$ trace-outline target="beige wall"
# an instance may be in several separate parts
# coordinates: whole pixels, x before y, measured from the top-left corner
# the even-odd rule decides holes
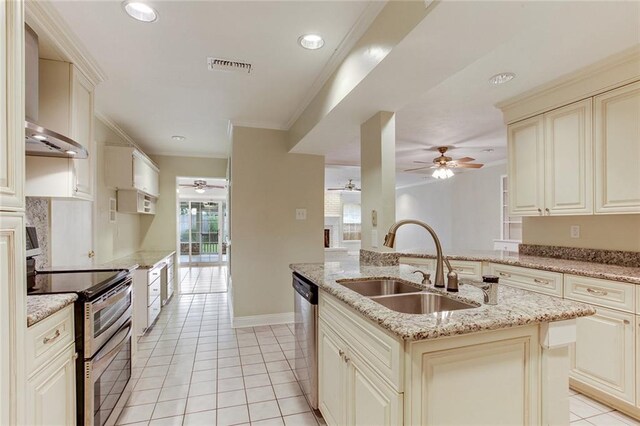
[[[101,121],[94,119],[94,135],[96,143],[96,193],[95,202],[96,211],[94,220],[95,234],[95,244],[96,259],[98,263],[105,262],[130,254],[140,249],[141,242],[140,229],[140,215],[134,214],[116,213],[116,223],[109,223],[109,198],[116,198],[116,191],[105,186],[105,179],[104,148],[106,144],[124,145],[128,144]]]
[[[155,215],[141,217],[142,250],[177,250],[177,206],[176,177],[226,178],[227,159],[167,156],[149,156],[159,168],[159,185],[160,191]]]
[[[640,214],[632,215],[606,215],[547,217],[531,217],[523,218],[523,242],[529,244],[550,245],[570,247],[590,248],[614,250],[640,251]],[[580,238],[576,239],[570,237],[570,228],[573,224],[580,226]]]
[[[234,317],[289,313],[293,311],[293,293],[289,264],[300,262],[322,262],[324,254],[323,245],[324,198],[324,157],[320,156],[288,153],[287,135],[285,131],[237,127],[233,129],[231,165],[231,267]],[[296,220],[294,211],[298,208],[307,208],[307,221]]]

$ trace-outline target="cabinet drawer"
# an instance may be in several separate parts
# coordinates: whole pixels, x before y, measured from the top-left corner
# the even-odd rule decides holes
[[[161,309],[161,299],[162,298],[158,297],[148,306],[147,317],[147,327],[151,327],[156,319],[160,313]]]
[[[160,277],[162,268],[161,266],[148,270],[148,283],[153,283],[156,279]]]
[[[74,342],[74,337],[73,304],[66,307],[62,310],[39,322],[27,329],[26,350],[27,354],[26,361],[28,374],[30,375],[52,359],[69,345]]]
[[[523,289],[546,294],[559,297],[563,297],[563,275],[559,273],[507,265],[495,264],[490,264],[490,270],[492,275],[497,275],[500,279],[500,283]]]
[[[459,278],[466,278],[480,280],[482,277],[482,262],[470,261],[454,260],[450,260],[451,265],[455,272],[458,274]],[[445,266],[445,276],[447,272],[446,265]]]
[[[363,359],[391,385],[398,391],[402,393],[402,375],[404,362],[403,351],[403,344],[401,340],[387,333],[333,297],[321,290],[319,302],[319,316],[333,328],[355,353]]]
[[[399,263],[401,264],[416,265],[423,266],[427,269],[431,270],[435,270],[435,259],[429,258],[402,257],[399,257]]]
[[[161,281],[160,279],[156,279],[155,281],[148,286],[148,290],[147,294],[148,298],[147,302],[148,306],[151,306],[155,299],[160,296],[161,288]]]
[[[633,313],[635,306],[635,285],[633,284],[599,279],[565,274],[564,277],[564,289],[566,298],[574,300]]]

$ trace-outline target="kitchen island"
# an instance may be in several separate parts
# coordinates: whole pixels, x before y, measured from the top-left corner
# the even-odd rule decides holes
[[[485,305],[482,291],[469,285],[462,285],[455,296],[421,283],[413,266],[367,266],[351,261],[318,264],[295,264],[291,269],[320,287],[318,337],[319,407],[328,425],[357,424],[475,425],[484,424],[569,424],[568,395],[569,345],[575,341],[575,318],[591,315],[596,311],[589,306],[505,286],[499,285],[497,305]],[[468,303],[469,308],[426,314],[408,314],[389,309],[372,299],[347,288],[338,282],[364,278],[395,279],[429,293],[434,293]]]

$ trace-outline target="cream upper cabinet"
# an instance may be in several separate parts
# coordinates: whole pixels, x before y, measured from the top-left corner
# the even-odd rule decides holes
[[[3,36],[0,40],[0,209],[15,211],[24,209],[24,159],[25,155],[24,134],[23,72],[23,64],[18,53],[24,50],[23,41],[22,8],[19,3],[9,2],[3,2],[0,6],[0,32]],[[20,114],[15,113],[20,110]]]
[[[71,138],[84,146],[89,153],[88,159],[75,159],[26,156],[26,196],[41,197],[75,198],[93,201],[95,170],[95,153],[93,136],[94,88],[87,78],[72,64],[60,61],[41,59],[39,63],[40,72],[39,85],[39,124]]]
[[[157,198],[159,194],[159,171],[157,167],[137,149],[131,147],[113,146],[109,146],[105,148],[106,175],[105,179],[108,186],[121,190],[129,190],[138,191]]]
[[[636,82],[605,93],[594,98],[595,163],[595,207],[596,213],[604,214],[611,213],[640,213],[640,82]]]
[[[529,216],[542,215],[544,200],[544,139],[543,116],[537,116],[508,126],[508,160],[509,192],[510,196],[509,203],[509,210],[511,215]]]
[[[575,348],[573,352],[571,377],[575,380],[585,383],[632,404],[635,404],[635,327],[635,315],[604,308],[597,308],[597,312],[594,316],[577,318],[577,332]]]
[[[589,214],[593,213],[593,184],[592,99],[587,99],[576,103],[571,104],[544,114],[544,122],[545,130],[544,134],[545,158],[544,164],[545,176],[544,182],[545,214],[550,215],[566,215]]]

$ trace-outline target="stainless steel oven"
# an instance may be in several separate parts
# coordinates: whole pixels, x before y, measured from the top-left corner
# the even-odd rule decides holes
[[[124,281],[102,295],[95,299],[89,300],[84,303],[84,358],[90,358],[128,321],[132,316],[132,279],[130,274]]]
[[[130,319],[118,329],[102,348],[101,347],[92,358],[83,360],[84,402],[84,414],[83,425],[103,426],[112,413],[131,377],[131,356],[132,334],[132,323]]]

